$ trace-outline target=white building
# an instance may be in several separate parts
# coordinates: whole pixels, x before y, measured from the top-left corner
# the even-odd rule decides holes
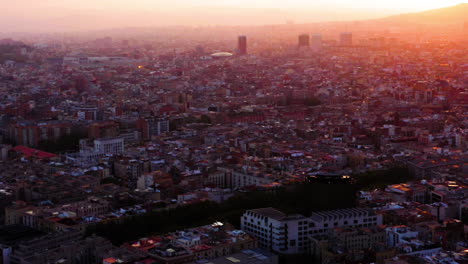
[[[246,211],[241,219],[241,229],[247,233],[257,237],[260,246],[269,250],[286,254],[294,254],[304,252],[307,250],[305,243],[307,236],[303,235],[299,237],[299,228],[303,229],[304,227],[308,225],[308,219],[301,215],[293,215],[289,216],[273,208],[260,208]]]
[[[105,154],[119,154],[124,152],[124,139],[122,138],[104,138],[100,139],[95,139],[94,142],[94,148],[95,152]]]
[[[310,244],[309,239],[310,236],[327,233],[331,229],[339,227],[368,227],[381,225],[383,220],[382,216],[369,209],[362,209],[356,208],[327,211],[313,213],[309,218],[301,215],[287,215],[273,208],[260,208],[246,211],[241,219],[241,227],[245,232],[255,236],[259,239],[259,245],[270,250],[284,254],[295,254],[307,252]]]
[[[408,241],[412,239],[417,238],[418,234],[419,233],[415,231],[411,231],[410,228],[404,225],[400,225],[400,226],[387,227],[386,229],[387,237],[387,245],[390,247],[394,247],[402,243],[408,243]]]
[[[255,174],[238,172],[231,169],[219,168],[218,171],[210,174],[205,178],[204,183],[212,185],[218,188],[225,188],[236,189],[241,188],[247,186],[259,186],[266,185],[274,183],[276,179],[273,175]]]
[[[268,177],[270,175],[254,175],[233,171],[232,173],[231,184],[232,188],[236,189],[237,188],[241,188],[247,186],[258,186],[265,185],[273,183],[276,179]]]
[[[77,153],[67,154],[67,159],[73,163],[90,164],[95,164],[99,159],[107,154],[120,154],[125,151],[124,146],[124,138],[121,137],[117,138],[109,138],[95,139],[91,146],[88,139],[80,139],[79,145],[80,151]]]
[[[137,189],[142,191],[154,186],[154,176],[151,174],[144,174],[139,177],[138,176],[137,185]]]

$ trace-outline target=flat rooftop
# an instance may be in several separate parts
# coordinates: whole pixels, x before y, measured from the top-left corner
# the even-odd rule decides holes
[[[270,207],[266,208],[261,208],[249,210],[247,211],[250,211],[256,214],[270,218],[277,220],[281,220],[287,217],[288,216],[284,213],[274,208]]]

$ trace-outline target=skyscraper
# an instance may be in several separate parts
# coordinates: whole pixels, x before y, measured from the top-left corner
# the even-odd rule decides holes
[[[310,39],[308,34],[301,34],[303,35],[299,35],[298,39],[298,43],[299,47],[306,47],[310,45]]]
[[[322,38],[321,34],[314,34],[313,36],[312,34],[311,44],[313,49],[317,49],[317,50],[321,48],[322,46]]]
[[[246,55],[247,53],[247,37],[243,35],[242,35],[238,37],[238,49],[239,55]]]
[[[344,32],[340,34],[340,45],[343,46],[352,46],[352,33],[350,32]]]

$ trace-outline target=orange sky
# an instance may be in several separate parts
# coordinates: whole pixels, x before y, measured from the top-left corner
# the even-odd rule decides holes
[[[0,31],[6,32],[15,31],[51,31],[82,30],[108,28],[138,26],[227,24],[231,25],[266,24],[283,23],[287,20],[293,20],[299,23],[340,20],[354,20],[374,18],[405,12],[413,12],[454,5],[465,1],[451,0],[286,0],[141,0],[16,0],[12,1],[0,0],[2,8],[0,18]]]
[[[286,1],[282,0],[169,0],[75,0],[15,0],[5,4],[24,8],[49,7],[72,8],[70,9],[83,8],[125,9],[142,10],[179,7],[204,6],[224,6],[247,7],[274,8],[295,8],[337,6],[345,8],[383,8],[418,11],[448,6],[464,2],[459,0],[290,0]]]

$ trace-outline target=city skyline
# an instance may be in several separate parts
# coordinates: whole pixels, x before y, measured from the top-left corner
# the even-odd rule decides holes
[[[1,3],[0,25],[0,264],[229,264],[407,264],[468,263],[468,4],[457,1],[349,0],[171,0],[18,0]]]

